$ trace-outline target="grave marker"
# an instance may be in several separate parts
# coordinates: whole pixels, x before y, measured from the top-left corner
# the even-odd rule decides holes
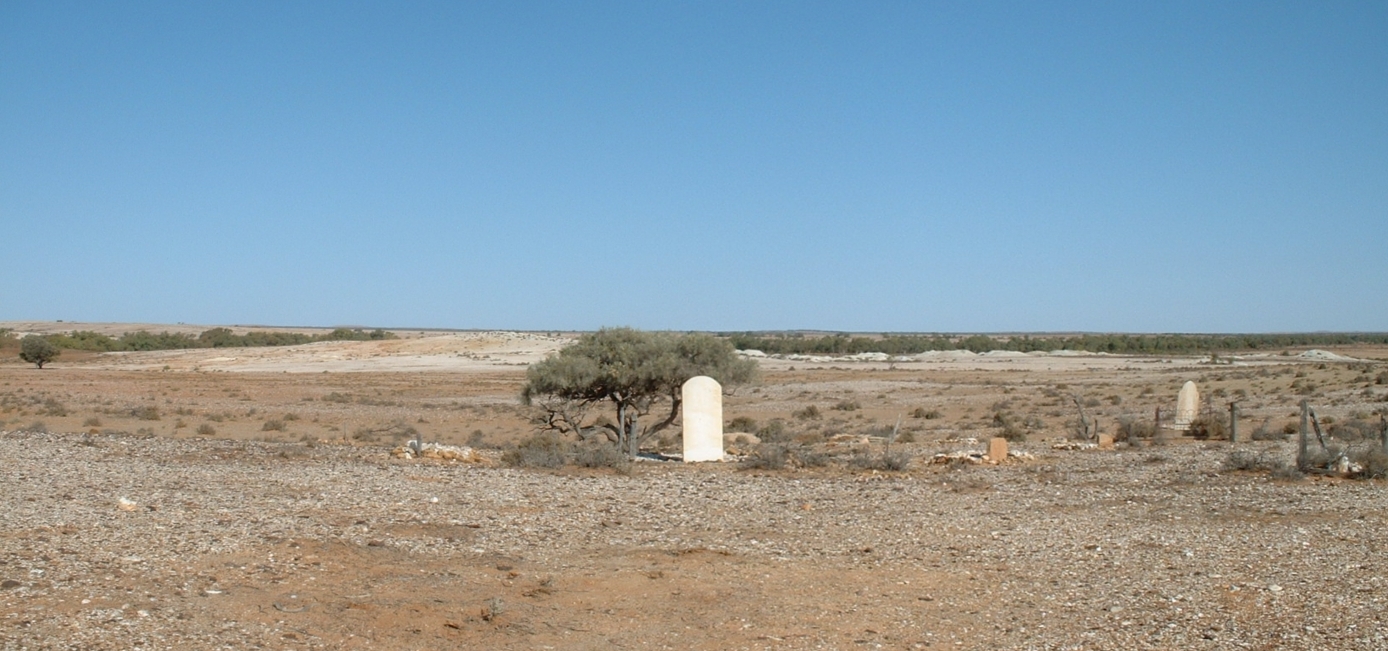
[[[723,421],[721,385],[711,377],[697,376],[686,381],[682,387],[683,431],[683,460],[687,462],[722,461],[724,453],[722,425]]]
[[[1178,393],[1176,413],[1174,423],[1176,429],[1184,430],[1188,429],[1191,423],[1198,418],[1200,406],[1200,397],[1196,384],[1192,381],[1187,381],[1182,387]]]

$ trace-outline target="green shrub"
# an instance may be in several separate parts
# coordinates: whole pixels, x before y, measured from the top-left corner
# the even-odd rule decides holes
[[[42,369],[44,365],[55,359],[61,354],[61,350],[46,338],[38,335],[27,335],[20,342],[20,358],[24,361],[35,364],[38,368]]]

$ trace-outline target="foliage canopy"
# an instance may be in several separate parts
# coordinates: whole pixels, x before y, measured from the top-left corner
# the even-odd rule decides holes
[[[541,427],[577,435],[584,439],[600,433],[634,456],[643,440],[669,427],[680,414],[682,384],[693,376],[708,375],[727,387],[753,381],[757,364],[739,357],[730,342],[705,334],[651,333],[628,328],[607,328],[583,335],[573,344],[529,368],[521,402],[542,408]],[[615,412],[615,421],[602,415],[589,419],[589,413],[604,405]],[[642,428],[639,418],[658,412],[662,414],[656,422]]]
[[[38,335],[27,335],[21,341],[20,358],[27,362],[36,364],[41,369],[47,363],[58,357],[62,351],[43,337]]]

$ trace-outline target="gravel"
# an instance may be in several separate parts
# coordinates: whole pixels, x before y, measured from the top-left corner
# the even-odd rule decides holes
[[[906,474],[852,472],[842,467],[771,473],[740,471],[728,464],[640,463],[631,476],[599,471],[538,471],[391,459],[384,448],[46,433],[0,432],[0,482],[8,509],[0,524],[0,649],[348,648],[420,648],[420,634],[457,646],[597,648],[622,641],[632,647],[685,644],[710,648],[935,648],[1103,649],[1239,648],[1388,649],[1384,620],[1385,496],[1382,481],[1274,480],[1264,475],[1221,472],[1229,444],[1185,444],[1115,451],[1058,451],[1022,444],[1037,460],[1006,466],[926,466],[920,458]],[[469,585],[508,590],[480,618],[466,619],[439,605],[438,630],[398,631],[380,619],[366,625],[332,610],[327,589],[301,607],[293,587],[337,581],[335,599],[344,602],[369,563],[330,570],[330,550],[349,560],[384,553],[381,567],[431,568],[384,608],[428,607],[426,594],[481,604]],[[614,589],[603,573],[649,568],[666,562],[672,587],[622,623],[602,624],[605,611],[574,612],[592,592]],[[684,611],[742,613],[744,627],[697,626],[672,642],[670,621]],[[558,589],[520,591],[523,578],[489,578],[501,565],[557,578]],[[1290,456],[1290,444],[1240,445]],[[295,627],[284,620],[305,612],[324,617]],[[716,594],[715,604],[692,599],[701,588]]]

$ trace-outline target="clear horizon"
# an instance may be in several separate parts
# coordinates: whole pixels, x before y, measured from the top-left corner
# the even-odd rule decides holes
[[[1279,333],[1388,331],[1388,117],[1388,6],[1381,3],[823,3],[581,4],[327,3],[210,5],[9,2],[0,10],[0,224],[14,235],[0,268],[0,320],[175,323],[425,323],[410,328],[580,331],[619,325],[665,330],[971,333]]]

